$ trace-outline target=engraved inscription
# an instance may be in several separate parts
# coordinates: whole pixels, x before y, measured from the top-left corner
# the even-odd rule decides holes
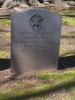
[[[52,33],[48,32],[42,33],[39,34],[41,35],[37,35],[31,32],[27,33],[23,32],[21,33],[17,33],[20,35],[18,35],[16,40],[14,41],[15,45],[23,45],[23,50],[26,48],[34,48],[38,47],[43,48],[49,48],[49,44],[52,44],[53,42],[53,40]]]

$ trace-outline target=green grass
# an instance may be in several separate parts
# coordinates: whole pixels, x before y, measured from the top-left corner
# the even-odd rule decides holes
[[[40,83],[34,87],[27,88],[26,86],[28,86],[28,84],[29,84],[30,87],[32,83],[30,83],[30,84],[28,83],[27,85],[27,82],[22,80],[19,80],[19,82],[17,81],[15,81],[15,85],[14,86],[13,84],[14,88],[9,86],[8,88],[9,92],[8,90],[7,92],[5,87],[4,90],[0,90],[0,100],[17,100],[15,99],[21,100],[19,99],[24,100],[29,100],[30,98],[34,98],[35,96],[35,99],[30,99],[33,100],[38,100],[36,99],[38,96],[42,99],[40,100],[44,99],[44,95],[46,95],[48,97],[50,92],[50,94],[53,94],[55,93],[56,95],[56,97],[59,91],[62,92],[65,90],[66,96],[68,91],[73,95],[75,92],[75,86],[74,88],[75,84],[75,80],[74,82],[75,76],[75,72],[74,70],[70,70],[68,71],[58,71],[60,72],[56,71],[55,72],[47,71],[48,72],[44,71],[42,72],[37,74],[38,80],[39,82],[40,80]],[[69,100],[65,98],[65,96],[63,100]],[[70,98],[72,98],[72,97],[73,96],[69,95]],[[60,93],[61,97],[62,98],[63,98],[61,94]],[[23,96],[24,94],[24,98]],[[73,97],[75,97],[74,95]],[[54,100],[56,100],[55,98]],[[70,100],[72,99],[68,99]]]
[[[7,19],[0,19],[0,26],[1,24],[4,25],[10,25],[11,24],[11,20]]]
[[[75,25],[75,18],[69,17],[65,17],[64,15],[63,20],[63,24],[68,25]]]
[[[10,52],[7,50],[0,50],[0,58],[10,58]]]
[[[69,49],[60,48],[60,56],[66,57],[69,56],[74,56],[75,54],[75,50],[67,50]]]
[[[59,81],[57,80],[62,81],[66,81],[74,77],[75,75],[75,71],[69,71],[67,72],[62,72],[64,73],[59,72],[55,72],[45,73],[40,74],[39,78],[42,80],[55,80]]]

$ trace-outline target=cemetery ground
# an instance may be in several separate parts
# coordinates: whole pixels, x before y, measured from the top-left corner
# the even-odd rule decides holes
[[[70,9],[72,10],[64,10],[57,13],[60,13],[62,16],[62,30],[60,46],[59,69],[62,69],[60,70],[55,70],[51,69],[50,71],[46,70],[41,72],[37,72],[36,74],[32,73],[27,73],[29,74],[25,75],[24,74],[20,76],[15,79],[13,79],[11,78],[12,74],[9,67],[10,65],[10,56],[11,58],[10,52],[11,46],[10,48],[11,42],[10,25],[11,22],[10,19],[0,19],[0,100],[75,100],[75,9]],[[7,70],[2,70],[5,69]],[[9,69],[6,69],[7,68]]]

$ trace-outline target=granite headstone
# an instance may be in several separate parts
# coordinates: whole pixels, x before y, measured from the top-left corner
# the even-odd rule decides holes
[[[60,42],[61,26],[61,18],[58,14],[51,12],[48,11],[48,10],[40,8],[36,8],[29,10],[12,15],[12,23],[11,27],[12,33],[11,37],[12,41],[11,46],[11,50],[12,68],[15,70],[19,73],[21,73],[32,70],[47,69],[53,68],[57,68],[58,64],[59,46]]]

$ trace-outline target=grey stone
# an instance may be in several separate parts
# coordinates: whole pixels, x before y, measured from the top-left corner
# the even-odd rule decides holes
[[[17,73],[21,73],[33,70],[35,71],[38,70],[54,68],[57,68],[58,64],[59,46],[60,42],[61,24],[61,18],[58,14],[50,12],[49,11],[42,8],[37,8],[29,10],[28,10],[24,12],[19,13],[12,15],[12,27],[11,25],[12,31],[12,44],[11,51],[12,67],[16,72]]]

